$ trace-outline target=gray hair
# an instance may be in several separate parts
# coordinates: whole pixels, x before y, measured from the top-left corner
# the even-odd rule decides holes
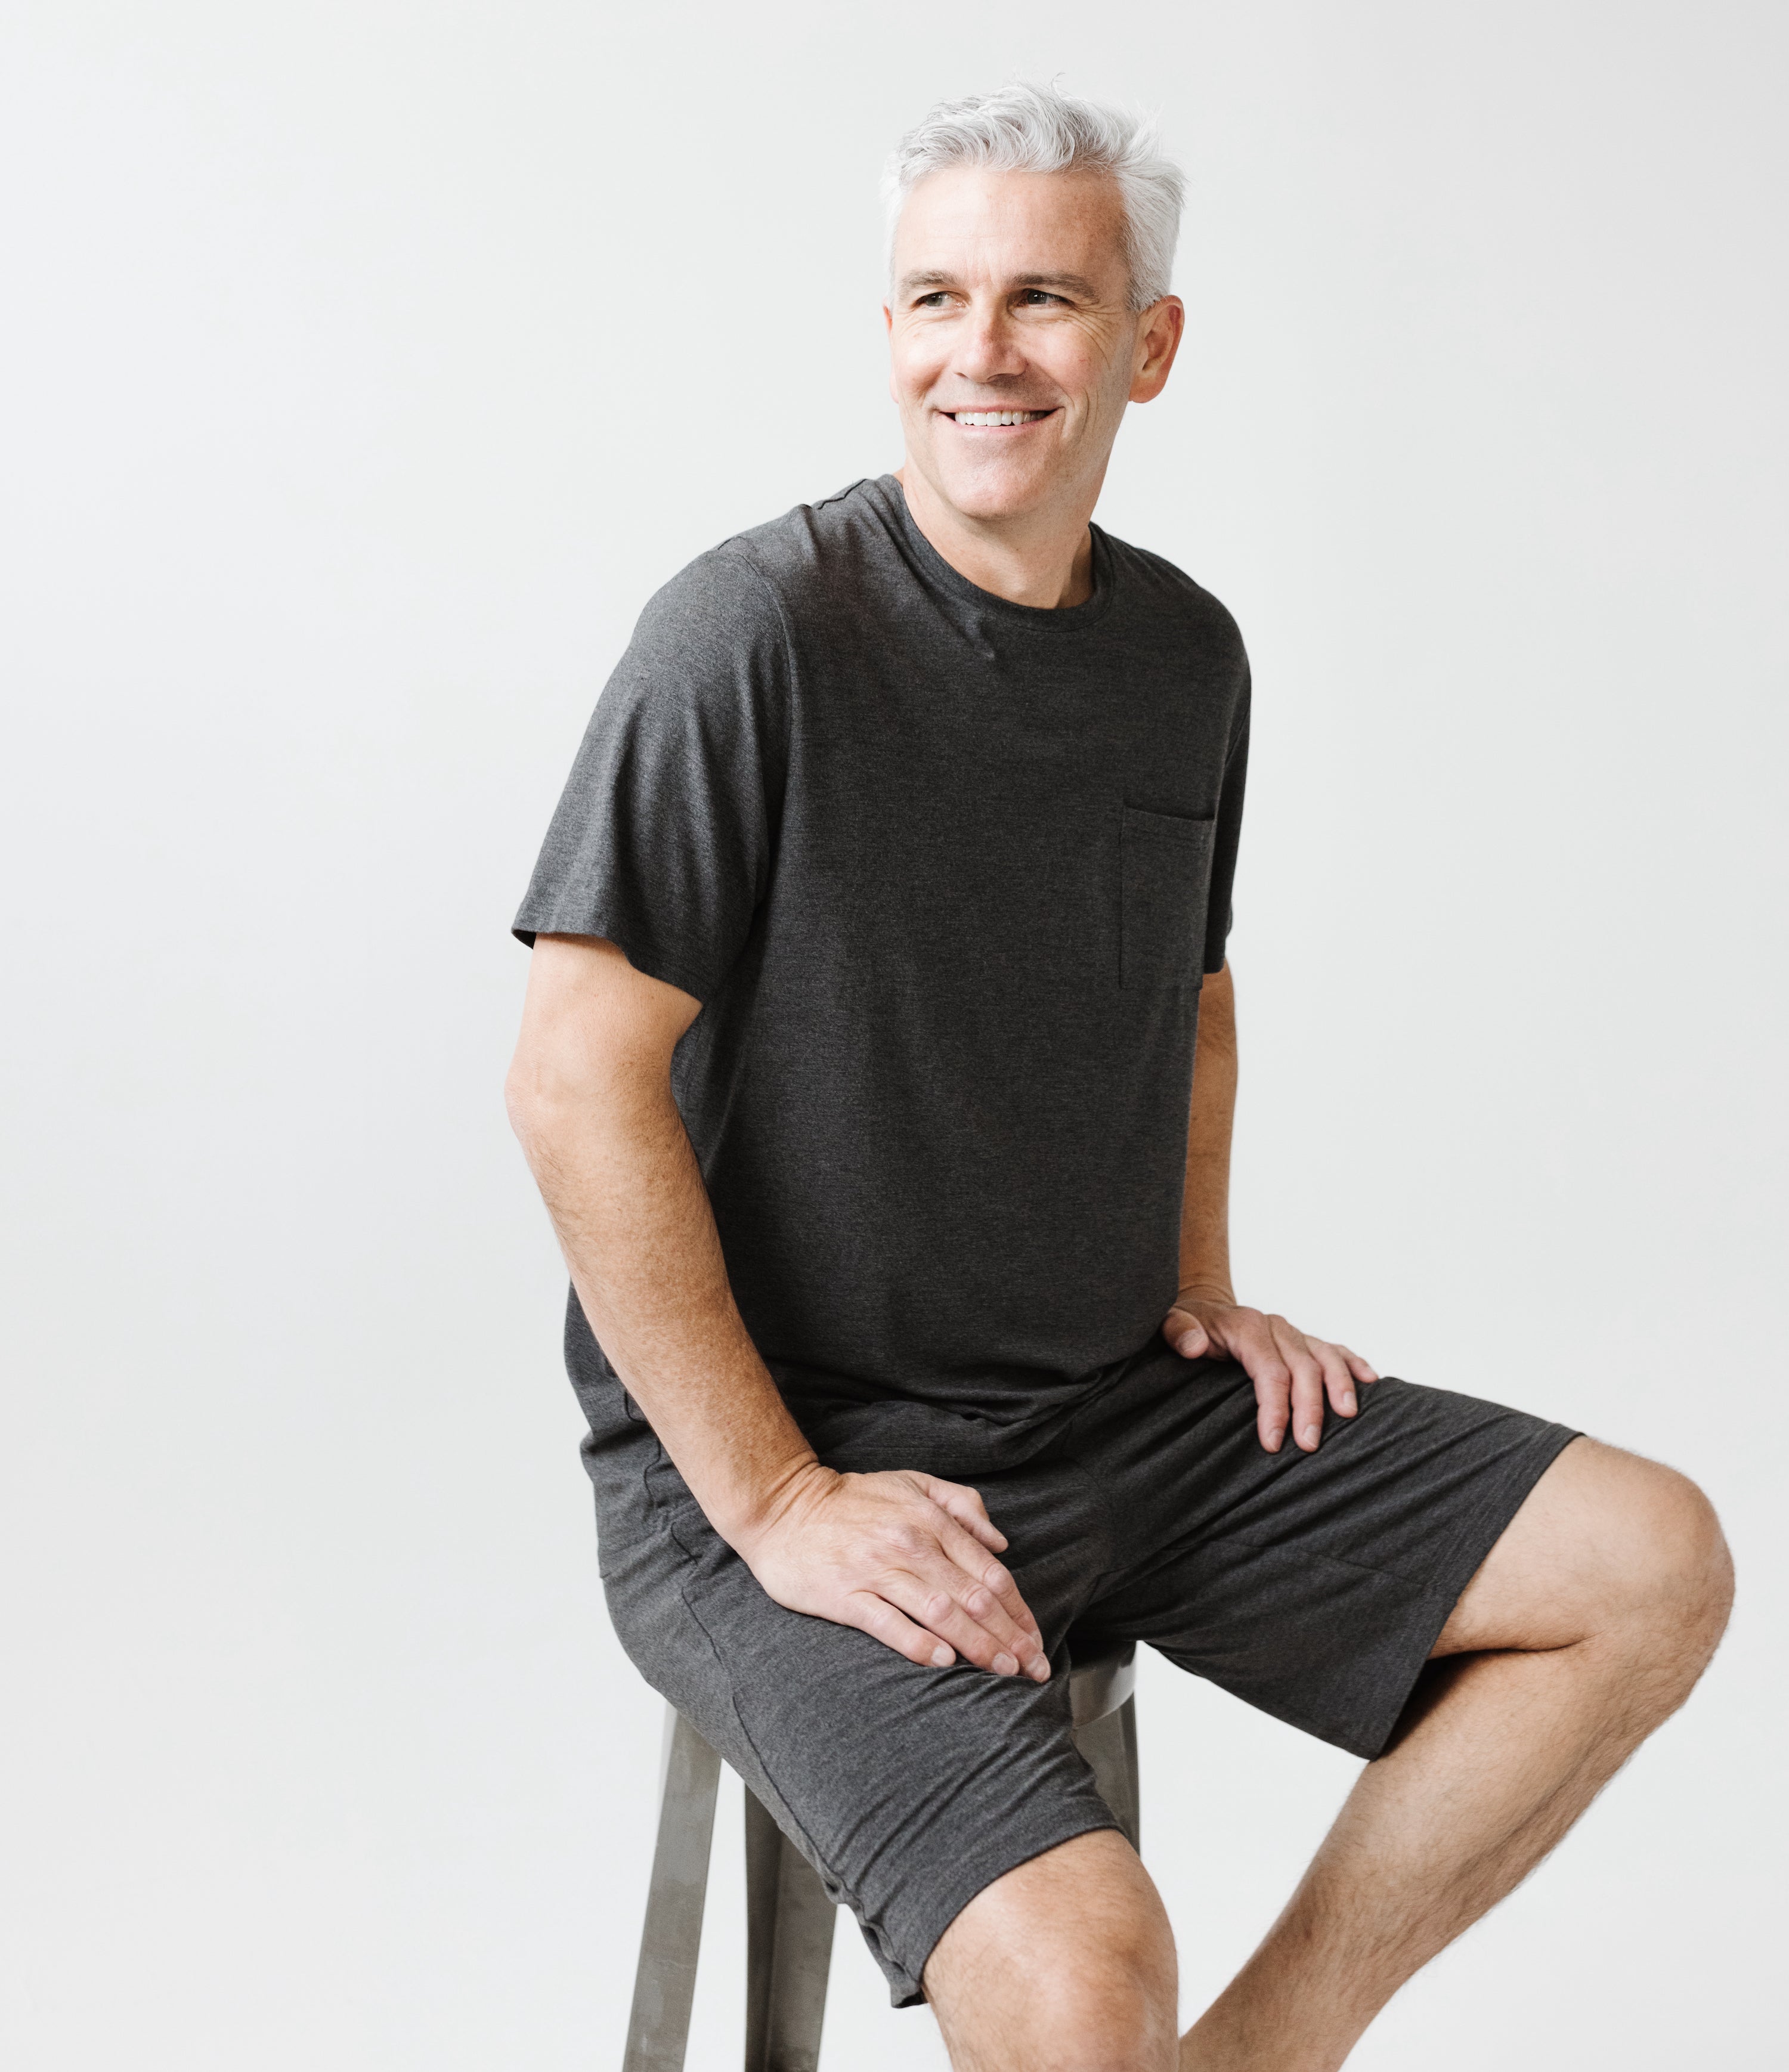
[[[1125,255],[1130,274],[1129,306],[1141,311],[1168,293],[1186,183],[1180,169],[1162,154],[1154,121],[1059,92],[1054,87],[1014,83],[989,94],[939,102],[902,139],[886,163],[882,182],[890,265],[895,226],[904,204],[915,185],[933,172],[963,166],[1030,172],[1087,171],[1108,175],[1117,183],[1123,212]]]

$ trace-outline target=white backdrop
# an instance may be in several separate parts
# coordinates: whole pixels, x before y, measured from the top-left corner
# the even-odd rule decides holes
[[[1191,336],[1169,393],[1125,430],[1101,518],[1193,571],[1236,610],[1255,657],[1258,713],[1235,945],[1245,1049],[1236,1223],[1243,1289],[1411,1376],[1506,1397],[1688,1468],[1721,1506],[1740,1560],[1741,1610],[1708,1682],[1527,1889],[1400,1998],[1352,2061],[1372,2072],[1780,2065],[1783,1645],[1783,808],[1789,314],[1781,222],[1789,18],[1766,0],[1241,1],[684,6],[392,0],[14,0],[0,35],[7,925],[6,1838],[0,2051],[28,2072],[547,2071],[617,2065],[646,1866],[659,1712],[607,1633],[557,1336],[561,1271],[499,1100],[527,960],[506,927],[590,704],[651,590],[716,539],[899,458],[882,372],[874,181],[886,146],[932,98],[1026,72],[1160,108],[1193,185],[1179,269]],[[1270,1919],[1356,1766],[1152,1663],[1142,1688],[1145,1846],[1180,1932],[1189,2011],[1211,1993]],[[929,2016],[893,2013],[849,1926],[841,1932],[825,2072],[941,2065]],[[737,2062],[741,1968],[736,1807],[725,1807],[691,2066]]]

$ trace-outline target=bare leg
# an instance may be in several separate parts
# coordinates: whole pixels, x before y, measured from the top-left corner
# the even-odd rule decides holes
[[[1719,1639],[1731,1593],[1726,1552],[1707,1502],[1681,1476],[1587,1441],[1577,1441],[1547,1473],[1460,1600],[1393,1748],[1366,1770],[1285,1912],[1238,1977],[1177,2049],[1173,1941],[1158,1894],[1129,1846],[1111,1832],[1084,1836],[1018,1868],[978,1895],[948,1930],[927,1967],[924,1983],[958,2072],[1335,2072],[1377,2010],[1417,1969],[1512,1888],[1553,1846],[1629,1753],[1687,1695]]]
[[[1182,2043],[1181,2072],[1333,2072],[1398,1986],[1510,1890],[1548,1852],[1639,1743],[1684,1701],[1714,1650],[1731,1601],[1730,1566],[1713,1513],[1695,1486],[1668,1470],[1581,1439],[1544,1475],[1458,1602],[1395,1745],[1363,1772],[1297,1893],[1254,1956]]]
[[[948,1928],[926,1967],[923,1984],[957,2072],[1174,2072],[1177,2058],[1177,1972],[1172,1936],[1158,1895],[1128,1842],[1112,1831],[1100,1831],[1076,1838],[1010,1872],[980,1893]]]

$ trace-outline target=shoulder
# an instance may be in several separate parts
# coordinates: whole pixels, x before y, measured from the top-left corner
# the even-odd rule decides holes
[[[890,563],[892,522],[885,482],[864,478],[814,503],[799,504],[779,517],[733,536],[720,549],[751,567],[783,612],[795,620],[842,597],[860,594],[866,576]]]
[[[700,639],[710,635],[735,642],[775,627],[777,618],[775,598],[751,554],[742,550],[738,539],[725,541],[701,554],[672,576],[648,600],[640,618],[635,639]]]
[[[1234,618],[1220,600],[1167,558],[1104,533],[1117,578],[1133,602],[1145,611],[1179,621],[1186,628],[1196,628],[1215,643],[1229,647],[1240,659],[1244,652],[1241,632]]]
[[[874,482],[865,479],[815,503],[800,504],[772,520],[730,536],[687,565],[652,598],[641,617],[640,631],[673,632],[683,637],[714,632],[738,641],[782,637],[815,605],[850,591],[888,529]]]

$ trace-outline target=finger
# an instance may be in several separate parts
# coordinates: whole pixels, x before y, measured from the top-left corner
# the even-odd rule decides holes
[[[980,1666],[1010,1675],[1023,1667],[1031,1675],[1042,1651],[1040,1641],[1028,1625],[1022,1626],[1007,1611],[996,1590],[981,1580],[992,1567],[1000,1581],[1010,1586],[1010,1579],[982,1547],[935,1507],[919,1544],[904,1532],[903,1545],[875,1585],[916,1621],[956,1646]],[[969,1566],[960,1565],[953,1553],[966,1558]]]
[[[1354,1378],[1358,1383],[1372,1383],[1381,1378],[1369,1363],[1348,1348],[1339,1346],[1337,1349],[1347,1363]]]
[[[1324,1392],[1322,1371],[1301,1333],[1285,1319],[1276,1316],[1270,1320],[1275,1339],[1291,1372],[1290,1427],[1295,1444],[1306,1452],[1315,1450],[1321,1440],[1323,1416]]]
[[[937,1525],[937,1539],[944,1555],[960,1573],[962,1590],[983,1590],[1014,1624],[1016,1633],[1037,1636],[1040,1631],[1008,1568],[990,1556],[989,1550],[947,1517],[940,1518]]]
[[[968,1536],[947,1523],[939,1536],[943,1551],[958,1572],[943,1582],[969,1616],[1014,1655],[1022,1669],[1037,1681],[1048,1680],[1049,1669],[1039,1628],[1010,1572]]]
[[[1307,1337],[1306,1342],[1322,1371],[1324,1389],[1330,1404],[1339,1415],[1350,1418],[1356,1414],[1358,1404],[1353,1375],[1348,1366],[1344,1348],[1330,1342]]]
[[[1170,1311],[1162,1327],[1163,1334],[1174,1350],[1185,1358],[1204,1357],[1211,1349],[1211,1340],[1203,1325],[1190,1314],[1178,1308]]]
[[[985,1552],[964,1534],[960,1546],[973,1565],[966,1569],[953,1556],[948,1544],[940,1538],[920,1558],[894,1564],[890,1576],[882,1579],[894,1601],[981,1666],[1008,1674],[1022,1668],[1032,1675],[1041,1653],[1041,1642],[1030,1624],[1014,1618],[997,1593],[981,1579],[990,1564]],[[920,1607],[915,1611],[903,1579],[923,1593]],[[947,1521],[940,1520],[944,1533],[956,1531]]]
[[[985,1545],[997,1552],[1005,1551],[1009,1544],[1007,1538],[991,1523],[979,1492],[970,1487],[928,1477],[923,1482],[923,1493]]]
[[[890,1603],[974,1665],[1000,1675],[1017,1676],[1020,1671],[1019,1660],[1011,1645],[969,1614],[944,1578],[952,1572],[940,1565],[939,1572],[923,1577],[905,1572],[893,1572],[878,1579],[876,1589]]]
[[[841,1622],[853,1626],[919,1666],[941,1668],[950,1667],[956,1659],[954,1651],[939,1637],[911,1622],[886,1598],[870,1590],[856,1590],[848,1593],[840,1606],[845,1616]]]
[[[1257,1404],[1257,1433],[1261,1445],[1269,1453],[1278,1452],[1289,1422],[1291,1373],[1273,1338],[1266,1318],[1256,1311],[1240,1309],[1232,1313],[1221,1348],[1243,1368],[1253,1384]]]
[[[1018,1676],[1022,1671],[1022,1647],[1029,1656],[1029,1643],[996,1630],[1010,1624],[997,1616],[986,1621],[971,1614],[952,1590],[942,1585],[925,1596],[921,1607],[923,1623],[977,1667],[1003,1676]]]
[[[1213,1351],[1238,1362],[1255,1378],[1251,1363],[1273,1362],[1280,1356],[1266,1316],[1258,1310],[1238,1305],[1213,1318],[1205,1329]]]
[[[1291,1418],[1291,1371],[1277,1355],[1255,1355],[1252,1367],[1245,1358],[1241,1363],[1252,1379],[1257,1405],[1257,1431],[1261,1444],[1269,1453],[1279,1451]]]

